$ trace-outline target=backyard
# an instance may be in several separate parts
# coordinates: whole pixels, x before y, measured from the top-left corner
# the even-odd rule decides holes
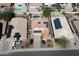
[[[68,48],[69,46],[69,40],[67,38],[63,37],[55,39],[55,42],[59,44],[62,48]]]

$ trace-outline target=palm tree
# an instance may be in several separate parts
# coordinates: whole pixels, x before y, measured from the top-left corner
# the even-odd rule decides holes
[[[6,21],[9,19],[8,13],[6,11],[2,13],[2,18],[5,22]]]
[[[14,16],[15,18],[14,9],[10,8],[12,9],[6,10],[3,14],[3,18],[2,16],[3,20],[5,20],[7,23],[6,24],[5,35],[7,33],[8,23]],[[5,16],[7,17],[4,17]]]
[[[0,12],[0,19],[4,19],[2,20],[7,21],[9,20],[16,15],[14,14],[13,9],[9,9],[11,10],[5,10],[4,12]]]
[[[14,16],[15,18],[14,10],[15,9],[11,9],[8,11],[9,19],[10,21]]]

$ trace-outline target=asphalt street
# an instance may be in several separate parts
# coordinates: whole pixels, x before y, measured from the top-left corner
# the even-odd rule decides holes
[[[27,51],[15,52],[4,54],[1,55],[4,56],[79,56],[79,50],[54,50],[50,51]]]

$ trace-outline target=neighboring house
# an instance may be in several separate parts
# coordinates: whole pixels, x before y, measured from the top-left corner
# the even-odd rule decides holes
[[[59,3],[61,10],[61,11],[72,12],[73,11],[72,4],[68,3]]]
[[[68,23],[66,18],[63,16],[59,16],[51,18],[52,24],[52,25],[54,32],[55,40],[57,38],[66,37],[68,40],[69,38],[69,40],[72,48],[74,45],[74,40],[75,42],[74,36]]]
[[[29,3],[29,6],[28,11],[31,12],[35,12],[33,11],[37,12],[41,10],[42,4],[43,3]]]
[[[11,21],[10,25],[14,25],[12,26],[14,27],[12,31],[11,36],[12,36],[16,35],[14,34],[18,32],[18,34],[19,32],[21,36],[20,40],[28,41],[27,40],[27,19],[23,18],[19,17],[21,18],[13,18]]]
[[[10,25],[14,26],[12,27],[14,28],[10,31],[11,33],[9,38],[8,38],[10,42],[10,48],[12,48],[12,42],[17,41],[17,42],[21,40],[23,42],[27,42],[27,19],[19,17],[17,18],[13,18],[11,21]],[[10,30],[10,29],[9,28],[9,30]],[[17,37],[18,36],[20,37]]]

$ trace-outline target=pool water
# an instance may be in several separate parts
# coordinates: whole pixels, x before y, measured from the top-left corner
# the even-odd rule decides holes
[[[16,15],[17,14],[23,13],[23,8],[18,6],[17,8],[16,6],[14,11]]]
[[[56,18],[54,21],[55,28],[58,29],[62,28],[61,22],[60,22],[59,18]]]
[[[33,16],[33,18],[40,18],[40,16]]]

